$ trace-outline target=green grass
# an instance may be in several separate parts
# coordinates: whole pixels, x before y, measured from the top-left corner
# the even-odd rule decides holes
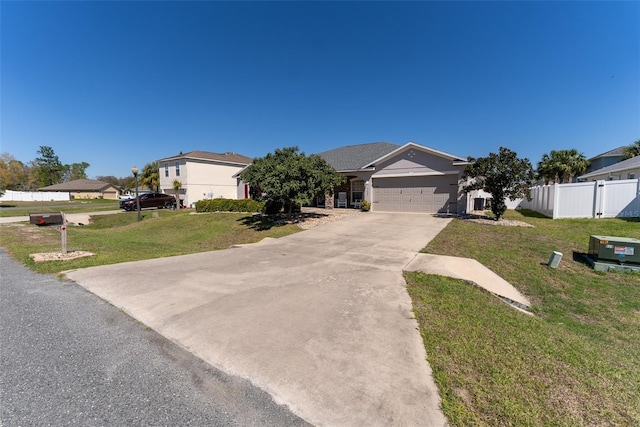
[[[31,212],[55,212],[62,211],[67,214],[74,213],[94,212],[119,209],[119,200],[89,199],[76,199],[69,201],[29,202],[11,201],[0,202],[0,217],[28,216]]]
[[[523,426],[640,425],[640,273],[597,273],[583,262],[581,254],[587,252],[589,236],[595,234],[640,238],[640,223],[636,220],[606,219],[550,220],[525,212],[509,211],[506,218],[529,222],[535,228],[486,225],[455,219],[422,251],[431,253],[475,258],[515,286],[532,301],[534,317],[521,314],[487,293],[463,281],[418,273],[407,273],[406,278],[428,357],[443,400],[443,408],[452,425]],[[553,250],[564,254],[558,269],[548,268],[546,264]]]
[[[475,258],[510,282],[532,301],[534,317],[516,311],[489,294],[465,282],[439,276],[410,273],[405,275],[429,361],[441,394],[444,412],[453,426],[535,426],[640,425],[640,274],[595,272],[581,260],[591,234],[633,237],[640,238],[640,221],[615,219],[587,220],[552,220],[527,212],[508,212],[505,218],[529,222],[534,228],[486,225],[455,219],[425,248],[423,252]],[[96,257],[34,264],[29,253],[60,251],[60,236],[54,229],[22,223],[1,225],[0,243],[17,259],[36,271],[51,273],[89,266],[223,249],[231,245],[258,241],[265,237],[278,237],[300,231],[295,225],[280,225],[245,214],[214,214],[192,215],[184,211],[144,211],[140,223],[135,213],[94,216],[90,225],[68,228],[68,249],[94,252]],[[565,254],[558,269],[551,269],[545,265],[554,250]],[[75,212],[95,212],[102,201]]]
[[[54,261],[35,263],[28,255],[34,253],[61,251],[60,233],[50,227],[40,227],[25,223],[2,225],[0,236],[0,246],[5,247],[14,258],[36,271],[46,273],[55,273],[66,270],[91,266],[225,249],[232,245],[256,242],[266,237],[281,237],[301,230],[296,226],[289,224],[276,224],[267,219],[246,214],[230,213],[200,214],[193,215],[184,211],[156,210],[142,210],[143,220],[138,222],[136,212],[108,215],[93,215],[91,225],[67,227],[67,251],[89,251],[97,256],[67,261]]]

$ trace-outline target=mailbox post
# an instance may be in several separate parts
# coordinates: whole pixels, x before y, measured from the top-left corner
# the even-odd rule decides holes
[[[61,248],[63,254],[67,254],[67,240],[66,231],[67,227],[66,224],[66,220],[63,212],[52,212],[48,213],[29,213],[30,223],[39,226],[53,226],[60,232],[61,236]]]

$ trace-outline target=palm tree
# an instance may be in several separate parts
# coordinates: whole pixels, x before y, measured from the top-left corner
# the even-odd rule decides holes
[[[548,154],[544,154],[541,161],[538,164],[537,172],[539,177],[544,179],[546,184],[553,180],[558,183],[571,182],[574,177],[583,173],[588,166],[588,161],[584,155],[575,149],[568,150],[553,150]]]
[[[552,157],[548,154],[544,153],[541,160],[542,161],[538,162],[537,173],[539,179],[543,179],[546,185],[548,185],[550,181],[556,181],[557,177],[556,171],[554,166]]]
[[[577,151],[576,149],[572,149],[568,150],[560,150],[560,158],[562,161],[564,167],[561,169],[566,172],[558,178],[561,178],[561,183],[564,182],[565,175],[567,178],[567,182],[571,182],[574,177],[583,173],[587,168],[589,163],[585,156]]]
[[[180,180],[175,179],[172,184],[176,200],[176,208],[180,209],[180,205],[179,194],[181,187],[182,189],[182,184]]]
[[[630,145],[624,148],[624,151],[625,159],[628,159],[633,157],[640,156],[640,138]]]
[[[160,189],[159,166],[157,161],[145,165],[142,172],[141,177],[141,184],[151,189],[151,190],[159,193]]]

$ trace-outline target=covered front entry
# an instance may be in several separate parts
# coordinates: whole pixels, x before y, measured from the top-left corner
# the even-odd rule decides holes
[[[372,210],[377,211],[416,212],[429,212],[433,213],[442,212],[457,213],[457,197],[458,187],[456,175],[439,175],[435,176],[404,177],[390,178],[372,178],[372,199],[373,203]]]

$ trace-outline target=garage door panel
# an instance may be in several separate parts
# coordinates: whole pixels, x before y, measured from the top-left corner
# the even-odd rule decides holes
[[[446,176],[411,177],[401,178],[374,178],[373,183],[373,196],[374,210],[383,211],[422,212],[439,212],[446,211],[451,204],[455,208],[457,189],[457,176]]]

